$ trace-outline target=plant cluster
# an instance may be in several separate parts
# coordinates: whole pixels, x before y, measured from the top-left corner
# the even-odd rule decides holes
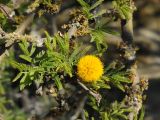
[[[41,96],[48,95],[55,99],[56,106],[49,108],[49,113],[55,113],[42,116],[36,119],[44,119],[50,116],[58,120],[74,120],[78,119],[87,120],[142,120],[144,115],[143,110],[136,113],[134,108],[130,101],[134,104],[133,96],[139,97],[140,108],[141,110],[143,99],[143,93],[147,88],[147,83],[144,79],[145,84],[136,84],[137,93],[134,93],[135,86],[133,86],[136,68],[128,67],[125,57],[123,53],[118,53],[118,57],[110,62],[105,62],[106,58],[105,56],[108,51],[109,46],[105,41],[106,34],[119,35],[119,33],[109,28],[108,24],[119,19],[130,20],[130,14],[132,14],[135,8],[131,0],[114,0],[112,3],[112,9],[101,9],[100,7],[105,0],[98,0],[94,2],[88,2],[84,0],[76,0],[80,4],[79,9],[72,9],[70,16],[70,21],[66,24],[62,25],[63,30],[51,36],[46,30],[43,40],[41,38],[42,45],[38,47],[36,40],[41,41],[37,38],[33,38],[29,36],[19,37],[15,40],[13,44],[18,43],[16,49],[18,52],[14,51],[16,55],[10,56],[8,57],[9,65],[18,70],[16,77],[11,81],[14,83],[19,83],[19,87],[21,91],[26,89],[30,90],[31,87],[35,86],[35,91],[31,91]],[[41,17],[46,14],[50,14],[57,13],[60,9],[62,3],[64,2],[60,0],[37,0],[27,6],[26,11],[30,13],[34,12]],[[0,113],[6,118],[5,107],[6,103],[0,102],[0,108],[5,108]],[[5,34],[2,39],[10,40],[10,37],[4,37],[14,33]],[[0,20],[3,29],[5,25],[6,20]],[[5,95],[3,87],[0,87],[0,94]],[[0,13],[0,17],[4,19],[4,15]],[[84,44],[85,39],[89,45]],[[12,119],[23,119],[21,118],[9,118]],[[2,96],[0,100],[4,101]],[[118,48],[119,52],[122,48]],[[131,118],[133,112],[133,119]],[[11,45],[10,43],[7,47]],[[10,114],[15,114],[11,112]]]

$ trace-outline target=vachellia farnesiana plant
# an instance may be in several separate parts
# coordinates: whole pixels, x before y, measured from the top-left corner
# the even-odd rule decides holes
[[[76,9],[71,10],[70,18],[68,23],[62,26],[63,30],[58,32],[52,36],[45,30],[45,38],[41,39],[42,45],[38,47],[36,40],[41,41],[37,38],[32,41],[33,37],[20,37],[17,39],[12,38],[12,42],[18,42],[18,48],[21,52],[15,53],[19,56],[15,58],[10,57],[9,62],[14,68],[18,69],[19,72],[13,80],[13,82],[19,81],[20,90],[29,89],[33,85],[35,85],[37,95],[45,96],[46,94],[54,97],[58,105],[50,109],[54,114],[52,118],[59,120],[75,120],[79,119],[86,120],[143,120],[144,112],[142,105],[143,93],[147,86],[145,80],[139,80],[138,84],[133,83],[136,75],[136,65],[134,56],[136,51],[132,43],[126,41],[128,38],[123,35],[127,33],[133,39],[131,26],[132,17],[135,7],[132,0],[116,0],[112,1],[112,7],[109,9],[103,9],[99,6],[103,5],[104,0],[95,0],[91,1],[87,0],[77,0],[80,6]],[[119,54],[119,56],[110,62],[106,62],[108,58],[105,55],[109,52],[107,48],[110,46],[105,41],[107,34],[120,35],[119,33],[114,31],[108,27],[106,27],[109,23],[115,21],[121,21],[122,25],[122,38],[126,38],[125,39],[117,50],[117,53],[110,53],[113,55]],[[28,6],[27,11],[28,13],[37,12],[40,18],[45,14],[51,14],[58,13],[61,9],[61,5],[63,5],[63,1],[59,0],[53,2],[52,0],[36,0]],[[88,40],[88,44],[86,45],[84,40]],[[2,39],[7,39],[10,37],[5,37]],[[126,24],[122,24],[124,20]],[[46,119],[44,115],[42,119]],[[126,33],[124,33],[126,27]]]

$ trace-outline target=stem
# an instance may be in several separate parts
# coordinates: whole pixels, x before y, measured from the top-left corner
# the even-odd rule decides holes
[[[102,97],[100,94],[96,93],[95,93],[88,88],[82,83],[79,81],[78,80],[78,84],[90,94],[94,97],[95,97],[96,101],[97,99],[98,104],[99,104]]]
[[[139,83],[140,85],[141,80],[137,71],[136,56],[135,58],[136,52],[132,44],[134,40],[133,31],[133,14],[131,11],[129,17],[130,18],[129,20],[125,19],[126,20],[122,19],[121,22],[121,36],[125,45],[123,48],[124,48],[124,53],[125,53],[124,57],[125,59],[125,63],[127,67],[126,69],[129,69],[132,75],[131,78],[132,82],[133,81],[132,85],[130,89],[131,92],[127,93],[130,94],[127,96],[131,99],[126,99],[126,100],[129,104],[128,103],[128,107],[130,107],[134,110],[129,114],[129,120],[134,120],[137,116],[142,106],[142,99],[139,99],[138,96],[142,96],[143,95],[143,91],[141,91],[140,87]],[[130,0],[130,7],[133,7],[133,2],[134,1]],[[134,93],[135,90],[141,92]]]
[[[133,16],[131,12],[130,14],[130,19],[129,20],[123,19],[121,21],[121,32],[122,30],[121,36],[124,42],[128,44],[128,45],[132,44],[134,38],[133,37],[133,25],[132,18]]]

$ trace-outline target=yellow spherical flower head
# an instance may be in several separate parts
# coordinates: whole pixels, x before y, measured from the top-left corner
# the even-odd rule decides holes
[[[77,74],[83,81],[87,82],[91,82],[96,81],[102,76],[103,72],[103,65],[99,58],[95,56],[91,55],[87,55],[83,57],[79,60],[79,61],[77,65]]]

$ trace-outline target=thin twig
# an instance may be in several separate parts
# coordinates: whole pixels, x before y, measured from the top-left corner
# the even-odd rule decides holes
[[[3,4],[0,4],[0,10],[5,14],[7,18],[13,21],[13,19],[14,18],[10,17],[10,12],[13,10],[7,6]]]
[[[78,80],[78,84],[85,90],[94,97],[95,97],[96,101],[97,99],[98,105],[100,103],[102,96],[99,94],[92,91],[88,88],[82,83]]]
[[[26,29],[33,20],[33,19],[35,15],[36,14],[32,14],[30,15],[26,18],[24,22],[21,23],[23,24],[20,24],[18,28],[17,28],[15,32],[18,34],[23,34],[24,33]]]
[[[86,111],[82,110],[81,115],[82,120],[86,120],[85,116],[85,112]]]
[[[0,26],[0,51],[1,49],[0,54],[0,58],[1,58],[3,57],[6,52],[7,48],[8,49],[15,43],[25,39],[26,40],[30,42],[37,43],[37,41],[35,37],[28,35],[21,35],[23,34],[25,30],[32,21],[34,16],[34,14],[33,14],[29,16],[28,17],[21,25],[20,23],[20,27],[17,28],[16,32],[10,33],[6,33]],[[0,59],[1,62],[2,59]]]

